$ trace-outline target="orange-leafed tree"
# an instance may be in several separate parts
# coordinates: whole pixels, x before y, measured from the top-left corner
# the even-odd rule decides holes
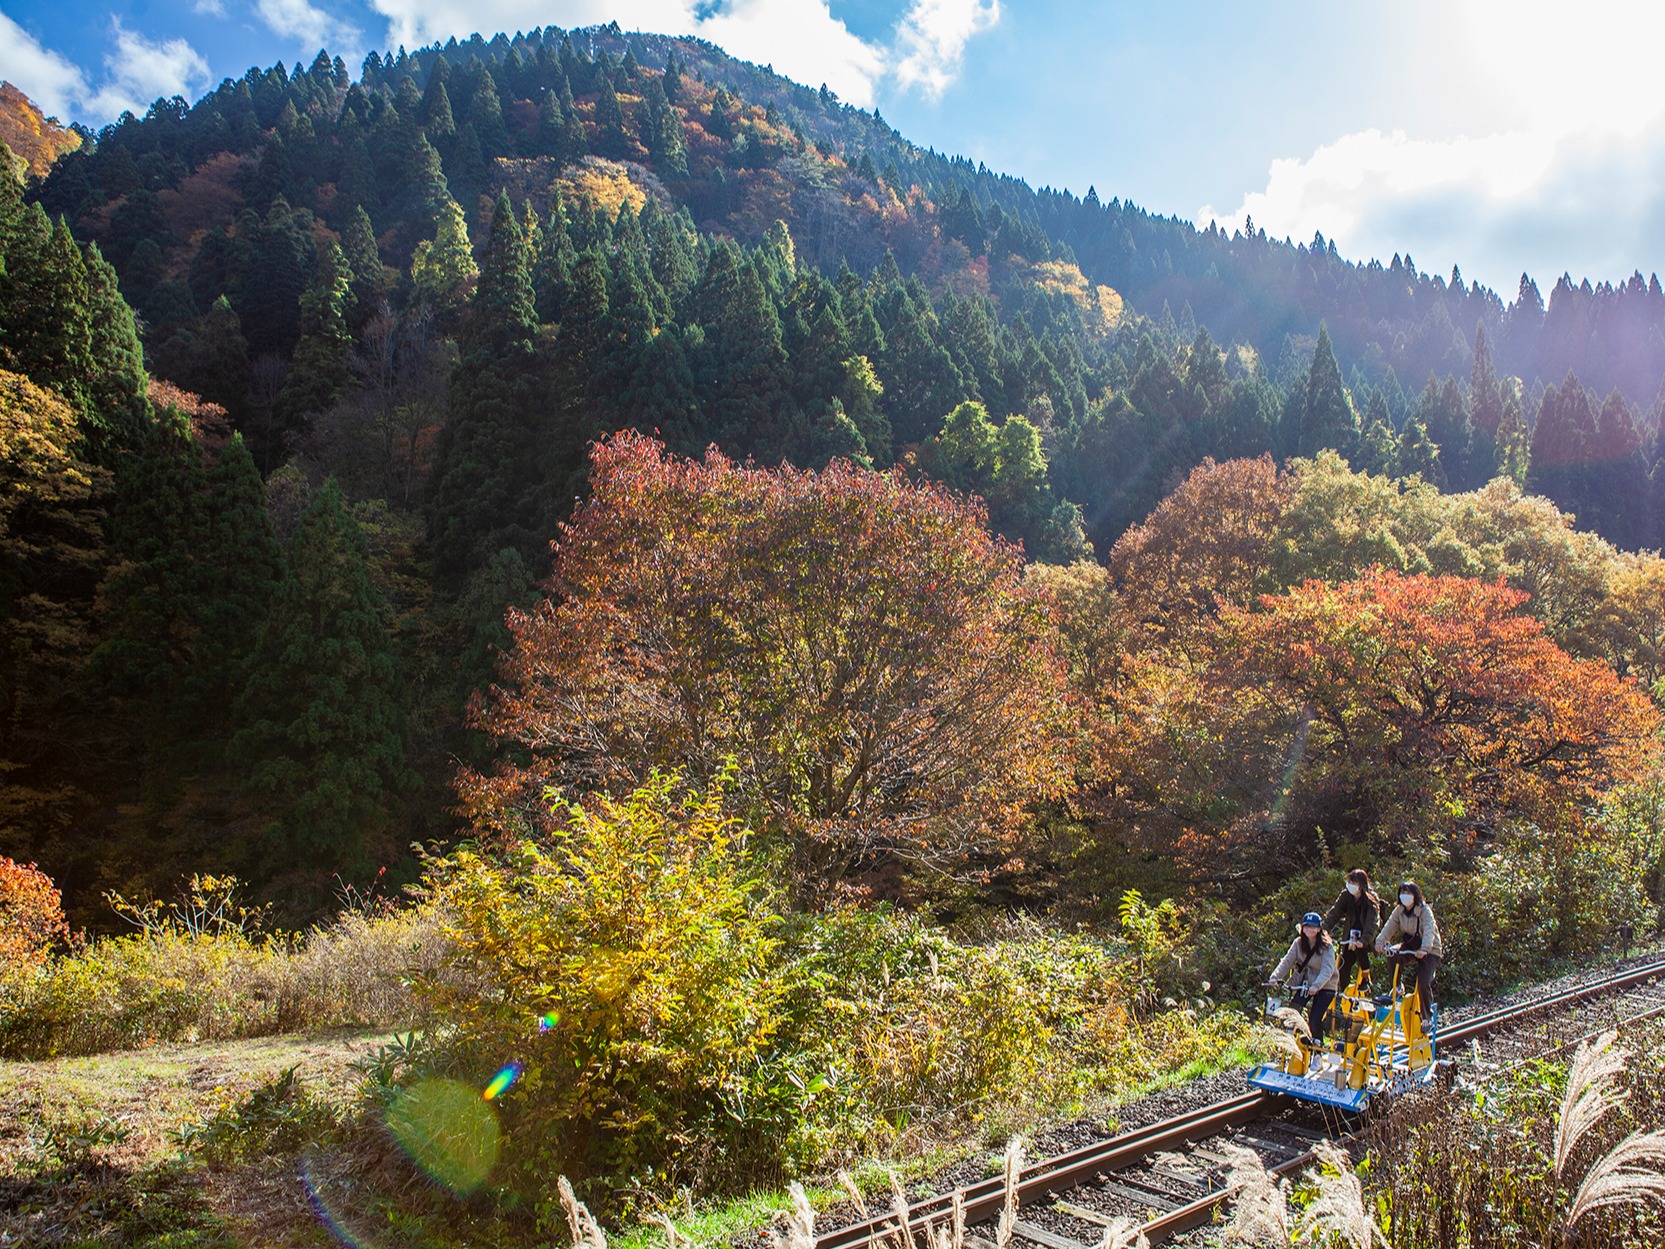
[[[1433,846],[1492,831],[1511,821],[1561,825],[1592,806],[1612,785],[1641,778],[1657,765],[1659,715],[1635,682],[1619,678],[1606,662],[1571,658],[1546,635],[1542,623],[1520,611],[1528,596],[1500,583],[1372,569],[1356,580],[1333,586],[1315,580],[1261,601],[1259,610],[1229,609],[1223,615],[1211,683],[1231,697],[1220,699],[1263,726],[1269,738],[1290,743],[1283,775],[1264,778],[1272,802],[1290,816],[1333,828],[1355,828]]]
[[[1044,596],[1024,586],[1019,553],[986,532],[982,507],[929,485],[835,461],[821,472],[738,466],[712,450],[702,462],[674,457],[650,437],[623,432],[593,448],[590,498],[560,530],[548,600],[530,612],[510,612],[511,647],[500,663],[500,684],[475,702],[474,722],[508,747],[493,775],[465,772],[459,781],[465,809],[483,832],[511,835],[547,826],[546,786],[624,792],[661,767],[704,781],[731,767],[748,816],[789,838],[801,870],[829,881],[887,854],[953,867],[969,852],[1001,845],[1033,798],[1059,792],[1068,773],[1062,665],[1051,649]]]
[[[1207,458],[1143,522],[1124,533],[1111,551],[1109,566],[1129,616],[1159,645],[1172,644],[1189,651],[1201,633],[1206,633],[1222,604],[1250,604],[1258,593],[1282,587],[1275,579],[1274,555],[1281,522],[1290,505],[1294,489],[1292,477],[1278,469],[1270,456],[1217,463]]]
[[[49,877],[32,865],[26,866],[0,855],[0,978],[38,967],[46,958],[54,944],[69,937],[59,892]]]

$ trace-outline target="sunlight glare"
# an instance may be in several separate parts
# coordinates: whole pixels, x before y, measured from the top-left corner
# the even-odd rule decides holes
[[[1651,64],[1665,32],[1665,8],[1632,0],[1592,0],[1573,6],[1554,0],[1460,0],[1454,18],[1467,63],[1477,75],[1476,88],[1504,102],[1522,126],[1555,134],[1636,134],[1665,113],[1665,80]]]

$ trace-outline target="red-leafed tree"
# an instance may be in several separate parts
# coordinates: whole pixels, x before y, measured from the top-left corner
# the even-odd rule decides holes
[[[60,894],[51,879],[32,865],[26,866],[0,855],[0,978],[36,968],[44,961],[53,945],[69,936],[62,909]]]
[[[820,472],[738,466],[712,450],[703,462],[672,457],[653,439],[624,432],[592,451],[592,496],[560,531],[549,600],[531,612],[509,614],[513,645],[500,664],[501,684],[475,703],[474,722],[506,744],[506,758],[491,777],[466,772],[459,782],[466,810],[484,832],[510,835],[545,825],[544,786],[624,791],[659,767],[705,780],[732,766],[749,815],[790,838],[801,868],[834,879],[881,851],[951,866],[1013,831],[1030,799],[1059,791],[1067,773],[1061,666],[1052,650],[1042,596],[1024,587],[1017,550],[988,536],[981,507],[933,487],[835,462]]]
[[[1527,596],[1500,583],[1375,570],[1335,587],[1315,580],[1261,601],[1259,610],[1228,609],[1222,619],[1217,662],[1209,678],[1228,704],[1262,724],[1271,739],[1288,742],[1283,776],[1264,778],[1276,806],[1330,827],[1349,825],[1425,844],[1495,828],[1511,820],[1560,824],[1592,806],[1613,784],[1638,779],[1657,762],[1659,715],[1634,682],[1619,678],[1605,661],[1573,659],[1546,637],[1542,623],[1519,611]]]
[[[1143,522],[1124,533],[1112,550],[1109,565],[1129,614],[1153,642],[1186,648],[1209,625],[1222,604],[1251,602],[1257,593],[1277,587],[1274,556],[1280,529],[1296,487],[1290,475],[1280,472],[1269,456],[1218,463],[1206,458]]]

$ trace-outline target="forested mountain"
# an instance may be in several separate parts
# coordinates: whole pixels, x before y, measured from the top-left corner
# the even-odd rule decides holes
[[[77,149],[82,144],[82,134],[75,129],[65,127],[43,113],[24,93],[11,83],[0,81],[0,143],[4,143],[20,163],[15,172],[20,179],[29,174],[44,175],[60,154]],[[13,171],[0,169],[0,175]]]
[[[1665,371],[1665,292],[1638,277],[1619,289],[1560,282],[1546,307],[1527,280],[1514,303],[1409,263],[1348,265],[1321,238],[1300,246],[1158,218],[1117,200],[1079,199],[914,147],[870,115],[693,41],[606,29],[475,39],[366,60],[356,79],[338,57],[250,72],[196,102],[160,101],[58,158],[47,177],[0,189],[0,328],[9,478],[0,604],[7,631],[0,852],[42,862],[75,899],[107,883],[230,867],[303,910],[330,882],[393,861],[412,838],[447,834],[451,761],[481,748],[461,726],[467,696],[489,676],[506,606],[530,601],[549,566],[548,543],[584,488],[587,447],[621,427],[656,432],[673,450],[821,467],[836,457],[923,475],[987,499],[989,526],[1048,563],[1101,555],[1202,460],[1339,451],[1356,468],[1466,491],[1501,475],[1546,494],[1623,548],[1659,545],[1654,394]]]

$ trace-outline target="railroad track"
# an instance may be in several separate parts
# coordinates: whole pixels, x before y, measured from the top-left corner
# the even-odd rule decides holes
[[[1227,1195],[1223,1178],[1227,1160],[1214,1146],[1223,1141],[1257,1151],[1275,1176],[1293,1174],[1312,1164],[1318,1143],[1348,1139],[1357,1120],[1333,1110],[1261,1090],[1250,1091],[1026,1166],[1019,1180],[1017,1200],[1021,1213],[1013,1235],[1029,1249],[1091,1249],[1116,1217],[1137,1218],[1152,1244],[1208,1222]],[[1665,1015],[1665,991],[1653,983],[1665,976],[1665,956],[1652,956],[1592,981],[1506,1006],[1441,1029],[1438,1046],[1445,1059],[1466,1055],[1484,1077],[1532,1056],[1544,1056],[1616,1024]],[[919,1232],[952,1219],[957,1196],[967,1228],[991,1221],[1006,1204],[1006,1188],[1001,1176],[913,1202],[907,1209],[907,1243],[920,1243]],[[816,1249],[852,1249],[903,1243],[897,1214],[891,1210],[827,1232],[816,1238]],[[1589,1028],[1588,1008],[1608,1006],[1598,1027]],[[986,1239],[974,1233],[966,1238],[971,1249],[993,1249],[978,1243]]]

